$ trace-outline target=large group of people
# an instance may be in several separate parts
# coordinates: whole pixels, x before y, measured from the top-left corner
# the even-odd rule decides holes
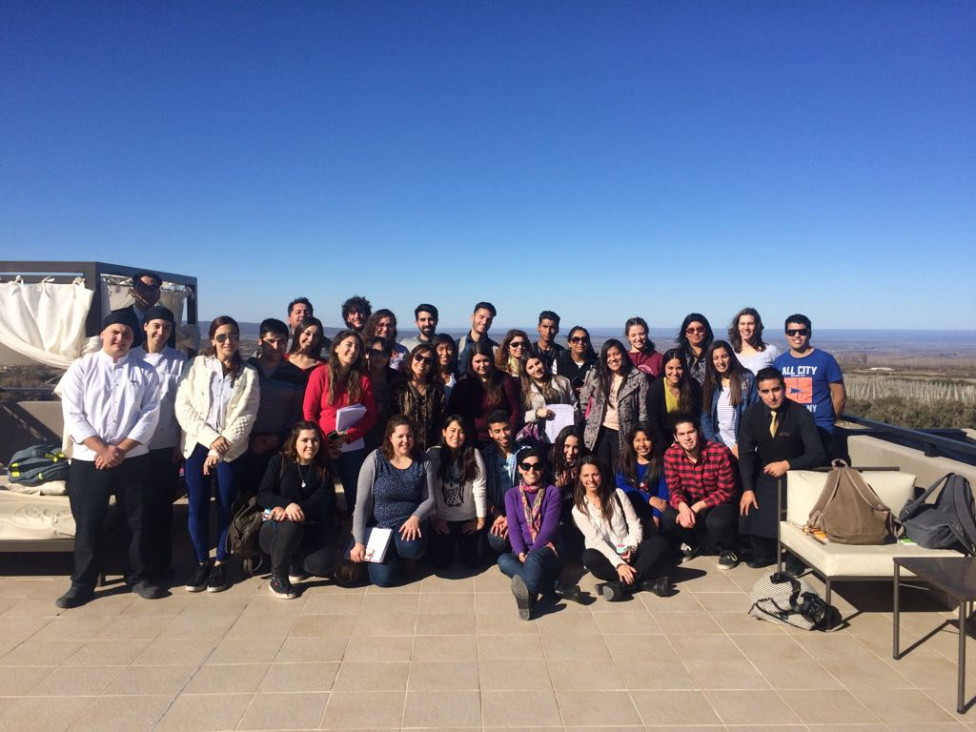
[[[397,315],[355,295],[342,304],[343,327],[330,341],[308,298],[289,302],[286,319],[263,320],[255,354],[242,354],[240,325],[228,315],[212,320],[202,352],[190,361],[173,346],[174,314],[158,304],[158,275],[137,275],[135,306],[109,313],[102,323],[100,351],[74,361],[62,382],[63,410],[72,448],[69,494],[77,528],[72,586],[56,603],[65,609],[90,602],[103,562],[109,495],[115,493],[125,542],[125,580],[132,591],[147,600],[162,597],[173,582],[172,507],[182,463],[188,498],[188,536],[196,560],[184,590],[218,592],[230,585],[228,537],[233,508],[241,495],[254,496],[263,513],[258,543],[270,559],[269,592],[282,599],[297,597],[297,584],[310,575],[389,586],[410,581],[422,559],[439,571],[457,561],[473,569],[493,563],[508,577],[519,615],[528,620],[539,602],[578,600],[579,586],[560,580],[567,563],[582,567],[599,580],[598,591],[609,602],[640,591],[669,595],[674,565],[698,554],[714,554],[719,570],[773,563],[782,478],[788,470],[822,465],[834,454],[833,423],[845,405],[844,379],[832,355],[811,346],[812,322],[800,313],[785,318],[786,350],[766,342],[760,313],[747,307],[733,317],[726,340],[716,339],[707,317],[697,312],[686,316],[671,348],[659,353],[643,317],[627,318],[620,335],[594,350],[589,331],[578,324],[569,330],[566,346],[557,343],[561,319],[550,309],[539,314],[535,342],[524,329],[509,330],[498,344],[488,336],[497,311],[489,301],[474,305],[470,330],[458,340],[437,331],[439,310],[426,302],[415,309],[416,332],[398,341]],[[216,537],[211,534],[210,505],[216,505]],[[559,412],[562,429],[546,429]]]

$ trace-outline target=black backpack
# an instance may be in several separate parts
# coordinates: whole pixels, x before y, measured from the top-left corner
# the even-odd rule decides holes
[[[254,495],[242,495],[236,499],[233,508],[233,518],[227,533],[226,549],[228,553],[242,557],[242,567],[245,573],[252,575],[260,573],[265,563],[265,557],[260,548],[258,538],[263,521],[263,510]]]
[[[961,475],[950,473],[936,480],[920,497],[908,502],[902,510],[899,516],[908,537],[921,547],[932,549],[955,549],[970,555],[976,555],[976,512],[971,487],[967,479]],[[933,503],[927,503],[927,498],[941,486],[942,490]]]
[[[52,443],[30,447],[15,453],[10,459],[8,466],[8,474],[10,482],[28,486],[36,486],[46,482],[67,479],[68,471],[68,462],[59,445]]]

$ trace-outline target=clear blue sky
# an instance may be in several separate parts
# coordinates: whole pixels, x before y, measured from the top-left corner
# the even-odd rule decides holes
[[[4,258],[93,259],[197,275],[203,317],[227,312],[247,322],[282,313],[289,298],[307,294],[328,326],[338,324],[338,303],[355,292],[400,314],[401,333],[412,330],[412,308],[424,299],[439,305],[445,326],[464,324],[475,300],[489,299],[499,307],[498,326],[533,325],[540,308],[554,308],[569,321],[605,328],[640,313],[655,327],[674,326],[691,310],[703,311],[719,330],[741,306],[754,305],[774,324],[791,311],[805,311],[819,327],[973,328],[976,313],[976,4],[970,2],[514,2],[5,2],[0,7],[0,244]]]

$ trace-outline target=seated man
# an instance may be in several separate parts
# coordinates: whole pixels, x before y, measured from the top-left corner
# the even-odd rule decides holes
[[[784,377],[776,368],[768,367],[759,371],[756,378],[760,401],[750,406],[743,415],[739,441],[739,467],[743,489],[740,501],[740,531],[751,538],[753,557],[747,564],[752,568],[766,567],[774,563],[778,533],[777,491],[782,491],[785,508],[785,482],[782,478],[789,469],[808,469],[825,464],[825,454],[812,414],[801,404],[787,399]]]
[[[152,439],[159,419],[160,403],[159,377],[153,367],[130,352],[136,324],[129,310],[114,310],[102,322],[101,351],[79,358],[70,365],[61,383],[65,429],[72,440],[73,454],[69,469],[70,505],[76,524],[74,552],[75,569],[69,590],[55,602],[58,607],[67,609],[83,605],[93,599],[95,586],[103,567],[110,496],[114,493],[120,515],[124,555],[124,578],[131,591],[146,599],[160,598],[166,594],[146,577],[143,555],[144,497],[150,481],[150,462],[148,444]]]
[[[512,551],[508,539],[508,527],[505,510],[505,493],[517,483],[516,459],[517,447],[514,441],[508,414],[502,410],[495,410],[488,417],[489,434],[493,442],[482,450],[487,480],[487,508],[488,544],[495,552],[502,553]]]
[[[683,541],[682,549],[686,556],[691,556],[700,551],[719,554],[718,568],[724,570],[737,566],[738,559],[732,549],[735,538],[736,506],[736,492],[730,452],[724,445],[707,441],[701,436],[694,418],[688,413],[678,413],[673,420],[675,441],[664,453],[664,467],[670,503],[662,515],[663,530]]]

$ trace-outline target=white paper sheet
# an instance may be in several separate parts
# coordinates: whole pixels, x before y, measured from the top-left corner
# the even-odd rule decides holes
[[[547,409],[551,410],[555,415],[553,419],[545,421],[545,430],[550,443],[554,443],[559,432],[566,426],[570,426],[575,424],[575,420],[574,409],[572,405],[564,404],[552,404],[547,406]]]

